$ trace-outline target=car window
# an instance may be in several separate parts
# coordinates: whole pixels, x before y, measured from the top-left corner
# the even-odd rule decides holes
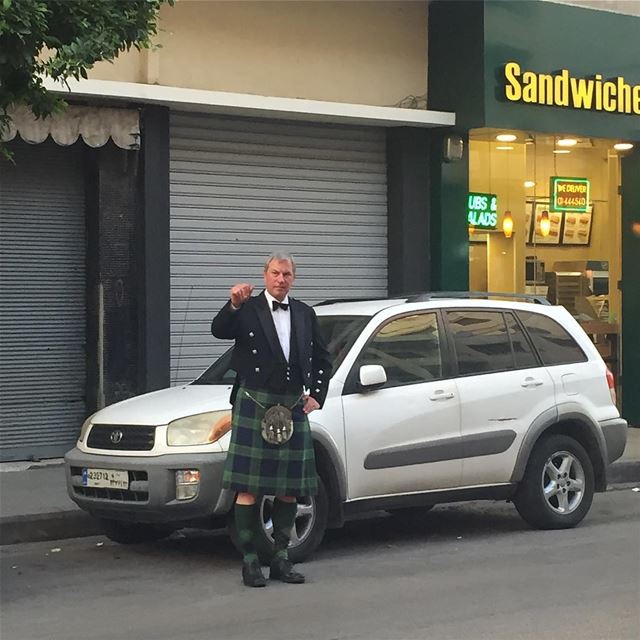
[[[525,368],[530,368],[538,366],[537,360],[533,350],[527,339],[525,334],[515,317],[512,313],[505,313],[504,316],[508,332],[512,345],[516,368],[520,369]]]
[[[226,385],[233,384],[235,380],[236,374],[235,370],[230,366],[233,349],[232,347],[219,357],[202,375],[190,384],[197,385],[210,385],[221,384]]]
[[[497,311],[480,311],[456,310],[447,312],[448,323],[453,339],[458,367],[458,375],[468,375],[493,372],[514,369],[514,361],[508,332],[502,313]]]
[[[365,326],[370,321],[370,316],[319,316],[318,320],[321,331],[332,359],[334,372],[338,367]],[[231,348],[222,355],[198,378],[192,384],[200,385],[233,384],[235,380],[236,372],[230,367],[233,348]]]
[[[442,376],[442,363],[437,315],[432,312],[401,317],[388,322],[379,329],[360,354],[354,367],[357,372],[362,365],[382,365],[385,369],[387,376],[386,388],[435,380]]]
[[[518,315],[521,320],[540,356],[543,363],[547,366],[584,362],[588,359],[580,347],[568,332],[557,322],[547,316],[537,313],[519,311]]]
[[[365,326],[370,321],[370,316],[318,316],[318,321],[321,332],[332,358],[333,368],[334,371],[338,368],[342,361]]]

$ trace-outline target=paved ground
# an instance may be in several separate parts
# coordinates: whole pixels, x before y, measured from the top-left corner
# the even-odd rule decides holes
[[[238,558],[225,536],[211,534],[182,537],[153,545],[124,548],[94,537],[47,543],[33,543],[5,546],[0,549],[2,612],[1,640],[172,640],[176,638],[230,640],[300,640],[463,640],[538,640],[545,637],[566,640],[637,640],[640,623],[640,554],[640,494],[627,487],[597,495],[588,518],[576,530],[538,531],[528,529],[511,505],[492,503],[471,503],[438,507],[417,525],[391,517],[379,517],[348,523],[343,530],[332,532],[312,560],[300,566],[310,579],[304,586],[271,584],[265,589],[245,589],[240,582]]]

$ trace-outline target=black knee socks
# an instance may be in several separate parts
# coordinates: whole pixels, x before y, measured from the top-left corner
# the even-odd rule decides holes
[[[297,502],[287,502],[275,499],[273,505],[272,517],[275,548],[275,557],[288,558],[287,550],[289,543],[291,530],[294,525],[297,508]]]
[[[244,562],[248,563],[258,559],[255,544],[256,513],[257,505],[244,505],[236,503],[234,512],[235,522]]]

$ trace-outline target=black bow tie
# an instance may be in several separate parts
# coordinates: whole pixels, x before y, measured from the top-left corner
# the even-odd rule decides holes
[[[279,308],[284,309],[282,310],[287,311],[289,307],[289,303],[283,303],[273,299],[272,304],[272,310],[275,311]]]

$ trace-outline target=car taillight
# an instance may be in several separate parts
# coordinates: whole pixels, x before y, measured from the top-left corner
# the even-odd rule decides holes
[[[606,371],[606,377],[613,405],[617,404],[617,398],[616,394],[615,381],[613,373],[607,368]]]

